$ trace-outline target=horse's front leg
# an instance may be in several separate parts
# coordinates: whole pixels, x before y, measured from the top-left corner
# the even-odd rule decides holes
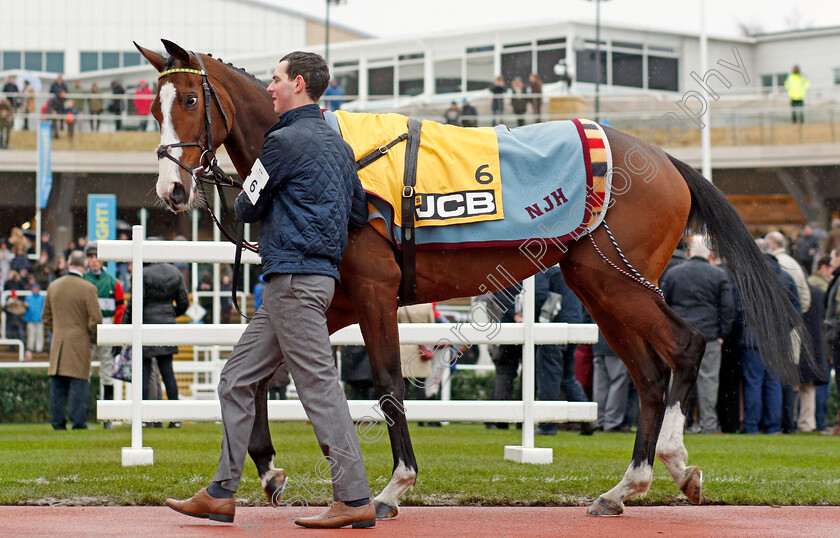
[[[270,435],[267,408],[267,399],[268,385],[271,375],[259,383],[255,395],[255,417],[248,448],[248,452],[256,466],[262,486],[271,504],[276,507],[280,506],[287,479],[286,471],[274,467],[275,452]]]
[[[363,334],[373,332],[378,338],[365,337],[366,342],[371,342],[373,346],[368,346],[368,353],[370,357],[376,394],[379,399],[379,409],[384,416],[387,424],[394,462],[392,476],[386,487],[374,500],[377,519],[391,519],[397,516],[400,497],[415,485],[418,469],[411,441],[404,409],[404,386],[400,365],[399,346],[396,310],[380,310],[372,314],[375,319],[360,319]]]

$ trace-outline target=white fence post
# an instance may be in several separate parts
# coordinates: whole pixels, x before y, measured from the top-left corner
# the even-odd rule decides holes
[[[122,447],[122,466],[153,465],[153,448],[142,446],[142,404],[143,370],[142,332],[143,322],[143,243],[145,239],[145,232],[143,226],[134,225],[132,229],[132,292],[131,296],[132,314],[132,364],[131,368],[132,376],[131,390],[132,408],[132,447]]]
[[[504,453],[504,459],[523,463],[535,463],[540,464],[551,463],[553,459],[553,450],[549,448],[534,448],[534,409],[535,387],[535,341],[534,334],[535,290],[534,285],[535,279],[532,275],[523,282],[522,321],[524,332],[524,344],[522,350],[522,403],[523,407],[522,446],[505,446]]]

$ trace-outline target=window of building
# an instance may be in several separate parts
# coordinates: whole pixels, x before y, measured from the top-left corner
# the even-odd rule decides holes
[[[466,61],[466,91],[472,91],[486,89],[491,85],[495,78],[494,69],[494,63],[493,54],[482,54],[468,55]]]
[[[332,76],[338,80],[341,87],[346,95],[351,96],[352,99],[359,95],[359,74],[358,61],[350,61],[348,62],[336,62],[333,69],[331,70]]]
[[[399,58],[398,71],[399,80],[398,85],[399,95],[413,96],[422,94],[424,90],[424,70],[423,53],[401,55]]]
[[[30,51],[24,51],[24,69],[31,71],[43,71],[43,56],[42,52]]]
[[[597,78],[600,84],[606,84],[607,57],[606,50],[600,49],[600,61],[596,61],[596,49],[588,49],[576,51],[576,60],[577,66],[576,81],[581,82],[595,83]]]
[[[833,73],[834,77],[833,75],[834,84],[836,85],[840,85],[840,68],[834,68]]]
[[[99,56],[97,52],[80,52],[80,72],[94,71],[99,69]]]
[[[20,51],[4,51],[2,57],[2,70],[6,70],[21,69],[22,65],[22,55]]]
[[[123,67],[128,67],[141,65],[142,61],[142,57],[139,52],[122,52],[123,60]]]
[[[622,86],[639,88],[643,88],[643,58],[641,54],[632,54],[614,51],[612,54],[612,84],[616,86]]]
[[[101,57],[101,69],[114,69],[120,67],[120,52],[102,52]]]
[[[566,48],[559,49],[541,50],[537,52],[537,72],[540,76],[543,82],[549,83],[558,81],[559,77],[554,70],[555,66],[566,59]]]
[[[509,53],[502,54],[502,73],[506,83],[510,83],[514,78],[519,77],[524,81],[528,81],[528,76],[533,72],[532,65],[532,53],[529,49],[528,51]]]
[[[347,96],[358,96],[359,92],[359,69],[354,69],[352,70],[346,70],[337,72],[335,76],[338,80],[340,85]]]
[[[632,49],[641,50],[644,48],[642,43],[638,43],[618,41],[613,41],[612,44],[613,48],[617,48]]]
[[[64,52],[58,51],[52,52],[45,52],[45,69],[47,72],[58,73],[64,73]]]
[[[678,91],[678,59],[655,56],[648,56],[648,88],[657,90]]]
[[[487,52],[494,52],[494,45],[483,45],[485,46],[469,47],[466,50],[467,54],[471,54]]]
[[[461,69],[462,63],[460,59],[454,59],[450,60],[439,60],[434,63],[435,90],[435,94],[454,93],[461,91]]]
[[[359,92],[359,64],[358,60],[343,61],[335,62],[334,67],[332,71],[334,78],[338,79],[339,83],[347,96],[358,96]]]
[[[368,92],[370,96],[394,96],[394,66],[384,67],[372,68],[368,69]]]

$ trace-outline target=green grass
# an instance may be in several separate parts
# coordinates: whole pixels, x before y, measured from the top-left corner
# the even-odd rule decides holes
[[[218,461],[222,427],[217,424],[186,424],[179,430],[144,429],[144,445],[154,448],[154,466],[122,468],[121,447],[130,445],[130,426],[124,425],[108,430],[54,432],[47,424],[23,425],[0,425],[0,505],[56,503],[135,505],[160,505],[166,497],[185,498],[210,482]],[[560,432],[557,437],[537,437],[537,446],[554,448],[554,464],[541,466],[517,464],[503,461],[503,446],[522,444],[519,430],[487,430],[481,425],[452,424],[441,428],[411,428],[420,471],[417,487],[402,498],[403,505],[586,505],[616,484],[629,464],[634,435],[597,433],[591,438],[580,437],[574,432]],[[704,502],[712,504],[813,505],[840,505],[840,447],[838,438],[811,434],[783,436],[686,435],[691,464],[699,465],[704,473]],[[285,496],[304,496],[310,504],[324,504],[331,500],[330,484],[312,479],[321,455],[309,425],[298,423],[272,423],[271,430],[278,454],[275,465],[284,467],[293,479]],[[392,462],[387,435],[375,443],[361,445],[373,493],[379,493],[390,478]],[[658,460],[651,489],[646,498],[632,498],[627,504],[664,505],[688,503]],[[245,505],[266,505],[253,463],[248,458],[237,498]]]

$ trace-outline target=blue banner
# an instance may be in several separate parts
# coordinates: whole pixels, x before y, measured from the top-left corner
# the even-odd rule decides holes
[[[88,194],[88,241],[96,241],[101,240],[116,239],[117,204],[115,195],[111,194]],[[116,277],[116,266],[115,262],[108,262],[107,267],[107,271]]]
[[[49,121],[43,121],[39,123],[38,136],[38,163],[37,178],[39,193],[37,202],[40,209],[44,209],[47,205],[52,185],[51,156],[52,151],[51,124]]]

